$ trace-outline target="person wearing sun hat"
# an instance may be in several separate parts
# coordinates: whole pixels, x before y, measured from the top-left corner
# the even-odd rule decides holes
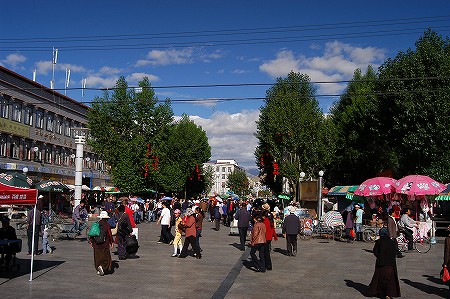
[[[194,254],[197,259],[201,259],[202,256],[201,256],[199,248],[197,245],[196,240],[196,230],[194,212],[191,208],[187,208],[186,213],[186,220],[184,221],[185,233],[185,242],[181,251],[178,257],[180,258],[184,258],[187,256],[187,252],[189,244],[191,244],[193,251],[194,249]]]
[[[99,243],[100,242],[95,242],[93,238],[91,238],[91,246],[93,247],[94,255],[94,265],[98,275],[102,276],[106,273],[112,273],[112,260],[110,251],[113,247],[113,239],[110,226],[106,220],[110,218],[107,211],[101,211],[99,216],[96,217],[100,219],[99,221],[101,234],[102,234],[102,230],[106,236],[106,241]]]
[[[178,250],[181,252],[183,246],[182,237],[182,230],[184,227],[183,221],[181,216],[181,212],[179,208],[174,210],[175,224],[175,236],[173,242],[174,252],[171,257],[177,257],[178,255]]]

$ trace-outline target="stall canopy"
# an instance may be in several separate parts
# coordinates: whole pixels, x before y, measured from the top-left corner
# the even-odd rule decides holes
[[[7,185],[0,183],[0,204],[7,205],[35,205],[37,201],[37,194],[38,190],[25,188],[15,187]]]
[[[436,200],[446,201],[450,201],[450,184],[447,184],[446,189],[441,192],[435,199]]]
[[[11,186],[0,183],[0,204],[7,205],[35,205],[33,219],[33,230],[32,235],[35,235],[36,229],[36,222],[35,224],[36,216],[36,211],[37,197],[38,189],[32,189],[16,187]],[[33,254],[31,257],[31,262],[30,277],[29,281],[32,281],[33,277],[33,269],[35,246],[34,241],[32,245],[32,250]]]
[[[353,195],[353,192],[357,189],[359,185],[353,185],[349,186],[338,186],[332,187],[329,191],[327,195],[330,196],[346,196],[347,198],[347,194],[349,194]]]

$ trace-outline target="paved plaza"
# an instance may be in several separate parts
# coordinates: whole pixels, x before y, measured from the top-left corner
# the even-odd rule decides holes
[[[214,231],[212,223],[204,221],[203,236],[200,241],[204,256],[200,260],[190,257],[183,259],[171,257],[173,246],[157,243],[160,227],[154,223],[139,224],[139,235],[140,249],[136,258],[119,261],[117,255],[113,255],[113,260],[116,266],[115,273],[101,277],[97,275],[93,265],[93,251],[85,239],[63,240],[51,244],[55,249],[53,254],[41,255],[36,256],[34,280],[29,282],[29,258],[26,254],[26,240],[21,251],[17,256],[20,269],[14,269],[10,274],[0,270],[0,298],[247,298],[365,298],[365,292],[373,274],[375,258],[371,252],[374,244],[358,242],[352,244],[336,241],[327,242],[321,239],[314,239],[307,241],[299,240],[299,254],[294,258],[285,255],[285,238],[272,243],[272,254],[273,270],[262,273],[255,272],[246,267],[250,248],[243,252],[236,247],[240,237],[229,235],[230,229],[222,226],[220,231]],[[443,243],[439,242],[427,253],[410,252],[403,258],[397,260],[402,298],[446,298],[448,287],[439,281],[439,274],[443,259]]]

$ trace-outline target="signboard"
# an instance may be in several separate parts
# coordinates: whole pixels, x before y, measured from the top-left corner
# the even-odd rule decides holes
[[[37,201],[37,190],[35,189],[19,188],[2,184],[0,182],[0,204],[11,205],[11,204],[16,205],[35,205]]]
[[[302,181],[300,187],[300,200],[303,201],[317,201],[318,193],[318,182],[316,181]]]
[[[0,131],[12,134],[23,137],[29,138],[30,136],[30,126],[22,124],[17,122],[2,118],[0,118]]]

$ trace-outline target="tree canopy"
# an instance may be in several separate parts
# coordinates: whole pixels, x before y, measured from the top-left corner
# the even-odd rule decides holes
[[[305,172],[308,177],[317,177],[318,171],[324,167],[331,157],[333,149],[329,134],[333,130],[327,129],[328,125],[315,97],[315,89],[307,75],[292,72],[285,78],[278,78],[276,83],[266,92],[266,96],[257,125],[256,136],[258,140],[258,145],[255,152],[258,167],[263,175],[265,184],[277,192],[281,192],[281,177],[286,177],[289,181],[290,186],[294,191],[299,179],[300,172]]]
[[[331,180],[337,184],[352,184],[359,183],[368,178],[382,174],[399,178],[409,174],[425,174],[443,182],[450,181],[450,133],[449,129],[450,97],[448,90],[450,79],[450,45],[449,38],[444,38],[429,28],[418,40],[413,49],[398,53],[396,57],[387,59],[375,74],[370,67],[364,76],[358,69],[338,103],[334,105],[330,114],[339,136],[339,141],[335,164],[329,166],[335,176]]]
[[[88,125],[90,132],[89,144],[99,156],[103,160],[110,166],[110,171],[114,184],[126,192],[138,192],[149,188],[167,192],[177,192],[183,189],[194,170],[198,169],[198,174],[195,178],[200,181],[201,168],[197,167],[208,160],[210,156],[210,149],[205,132],[197,126],[185,115],[175,123],[169,99],[160,105],[146,77],[139,84],[139,92],[129,88],[125,79],[121,76],[112,92],[106,91],[103,97],[96,97],[88,114]]]

